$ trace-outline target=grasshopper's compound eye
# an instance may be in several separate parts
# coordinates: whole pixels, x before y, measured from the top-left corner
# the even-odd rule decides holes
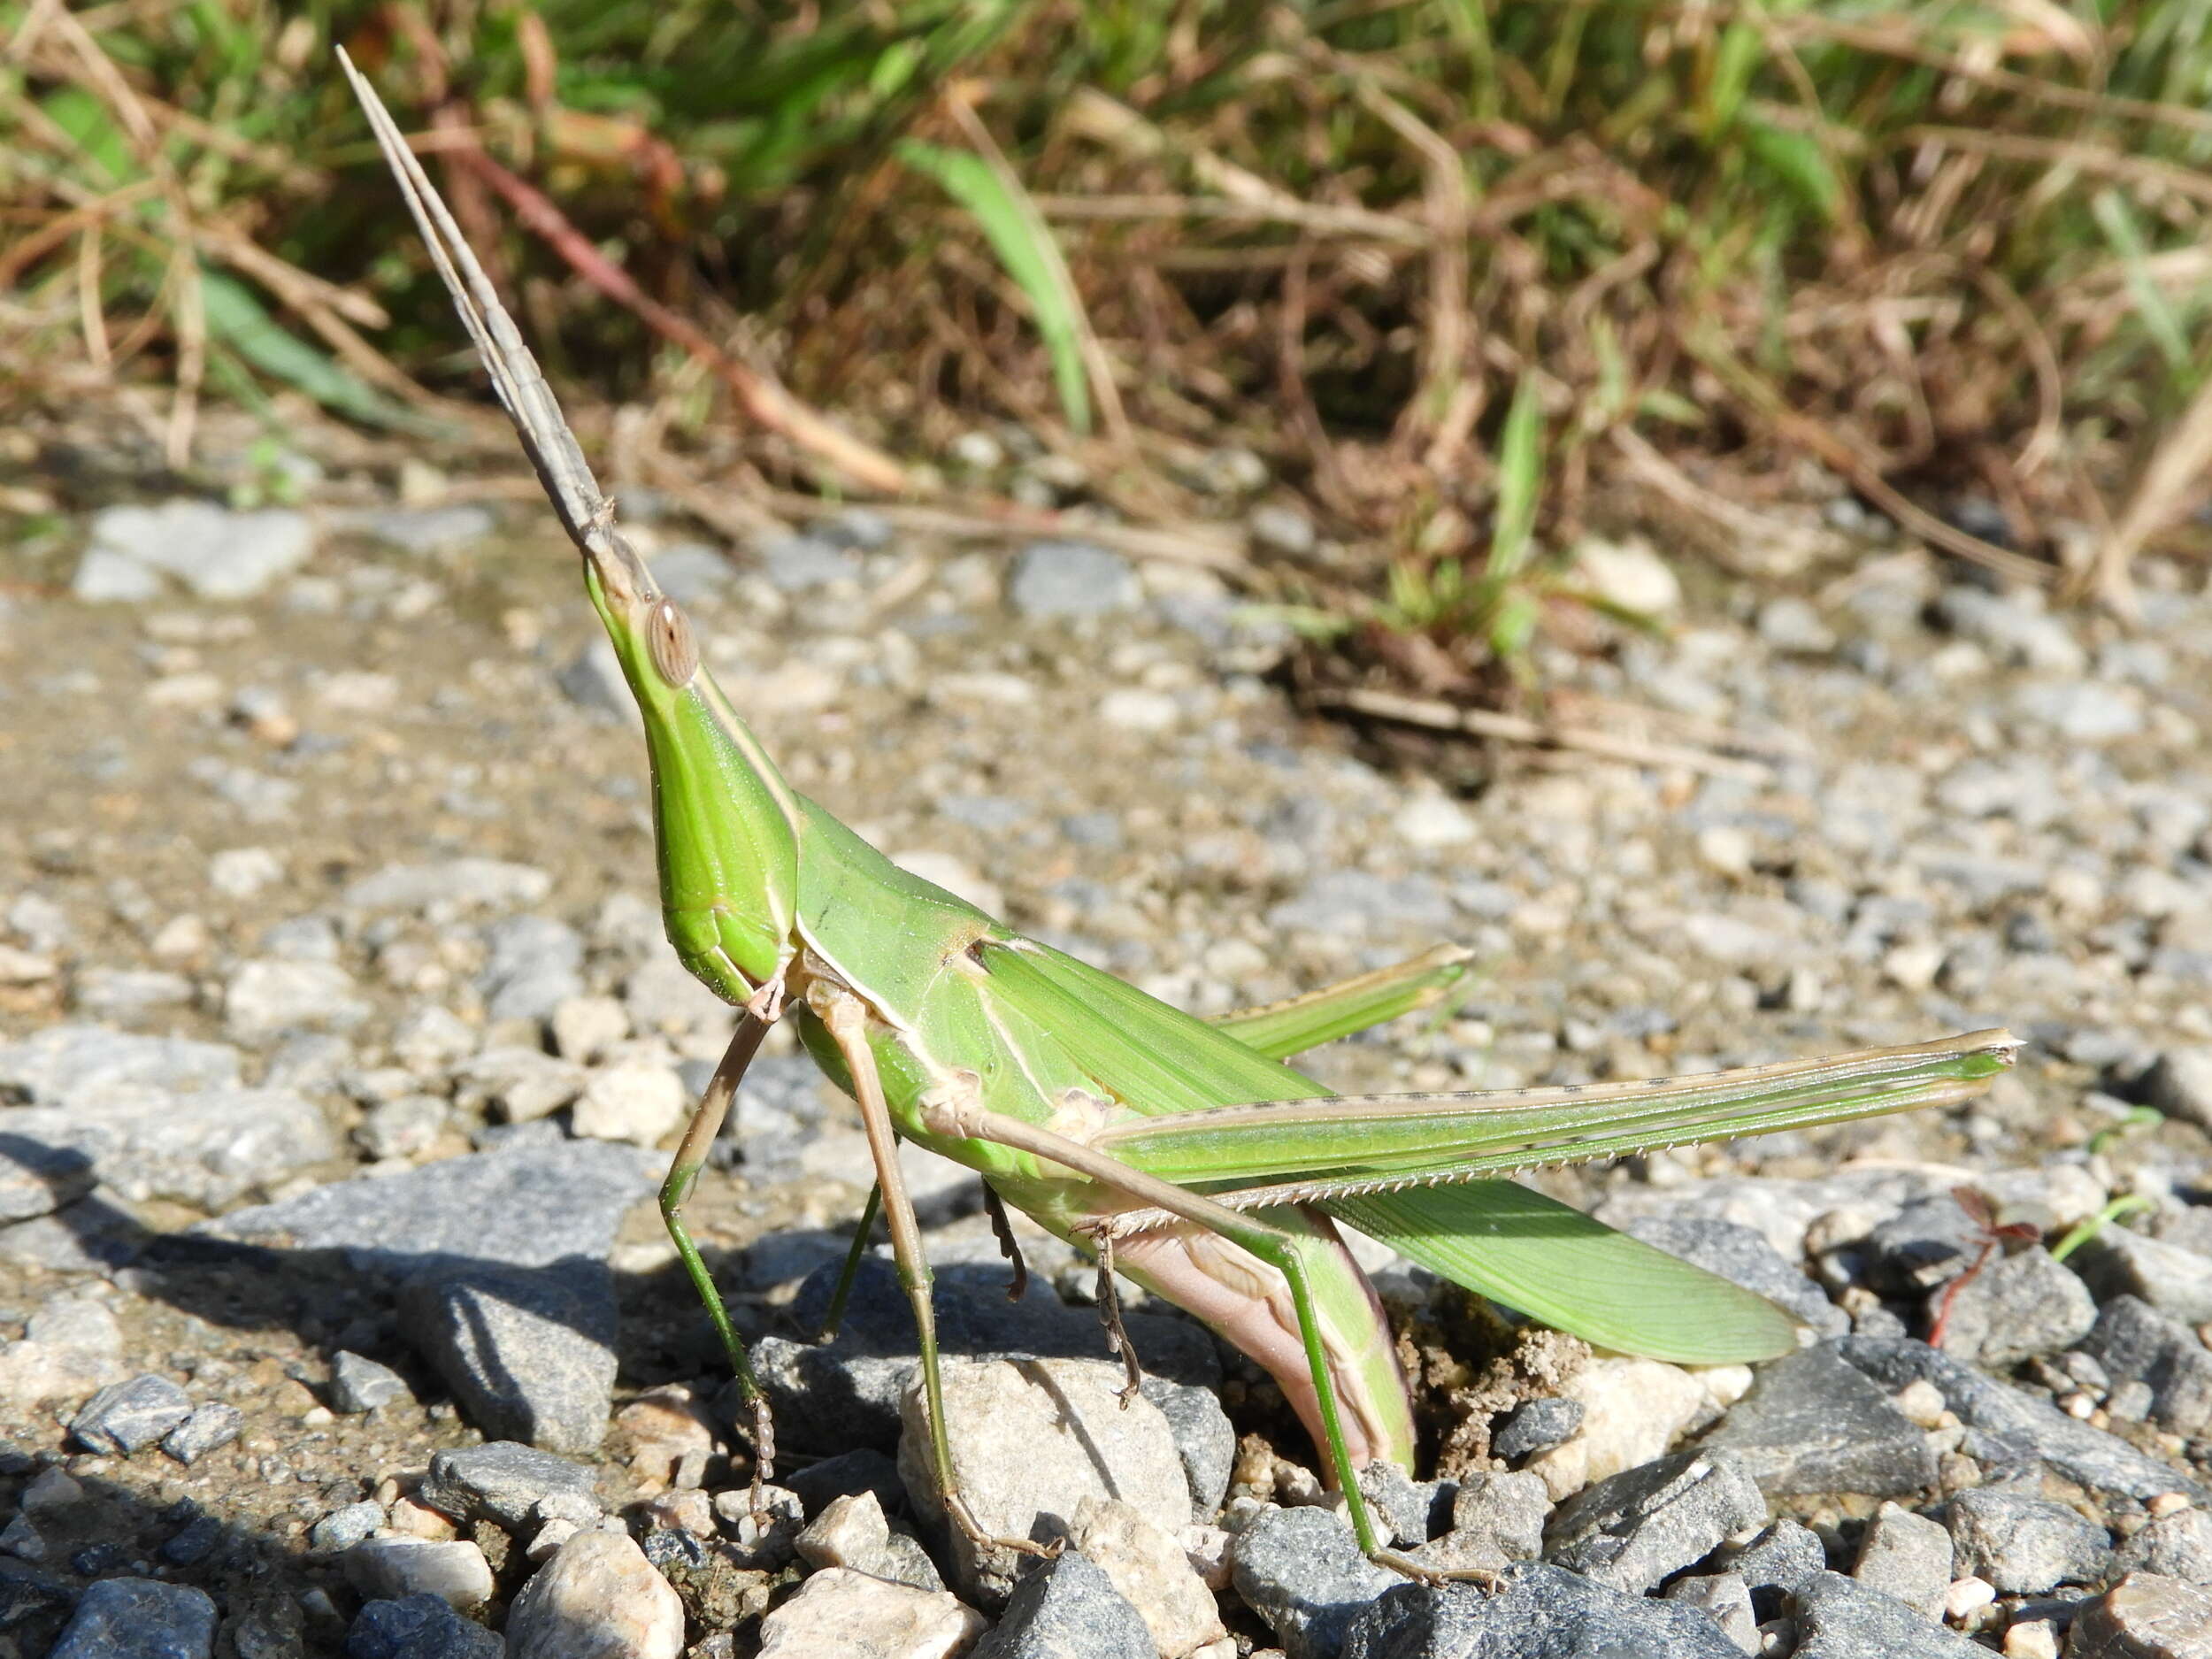
[[[672,688],[681,689],[697,672],[699,665],[698,649],[688,621],[674,603],[664,598],[656,603],[649,616],[646,631],[649,654],[657,675]]]

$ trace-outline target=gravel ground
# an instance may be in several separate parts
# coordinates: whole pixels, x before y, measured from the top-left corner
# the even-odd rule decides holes
[[[1361,1560],[1270,1383],[1179,1317],[1132,1298],[1147,1396],[1118,1411],[1080,1265],[1031,1228],[1032,1294],[1012,1307],[972,1179],[917,1158],[974,1502],[990,1525],[1071,1543],[1042,1570],[956,1547],[911,1457],[910,1325],[878,1262],[835,1347],[805,1343],[869,1178],[857,1119],[777,1034],[691,1211],[777,1399],[785,1453],[764,1522],[750,1513],[720,1364],[649,1202],[668,1145],[733,1017],[680,973],[658,934],[641,744],[543,515],[434,500],[402,507],[355,480],[312,482],[297,511],[146,500],[12,549],[0,631],[9,787],[0,841],[0,1655],[2212,1655],[2212,603],[2167,569],[2147,572],[2141,627],[2060,615],[1894,549],[1799,598],[1703,587],[1671,634],[1553,668],[1585,690],[1736,731],[1771,764],[1719,773],[1514,761],[1477,800],[1369,765],[1341,730],[1301,723],[1265,680],[1284,641],[1204,574],[1065,542],[983,553],[905,540],[864,512],[726,557],[640,506],[641,540],[701,623],[710,664],[794,780],[907,864],[1161,995],[1205,1012],[1279,996],[1453,939],[1475,948],[1481,977],[1457,1016],[1314,1056],[1332,1086],[1486,1088],[1708,1069],[2005,1024],[2029,1040],[2019,1069],[1969,1109],[1652,1156],[1537,1183],[1793,1305],[1820,1340],[1770,1367],[1683,1371],[1483,1318],[1381,1250],[1371,1262],[1418,1355],[1439,1466],[1371,1491],[1402,1547],[1502,1586],[1417,1586]],[[2060,1263],[2047,1248],[2122,1198],[2133,1203]],[[1597,565],[1649,592],[1648,562],[1617,549]],[[1985,1191],[1993,1233],[1951,1194]]]

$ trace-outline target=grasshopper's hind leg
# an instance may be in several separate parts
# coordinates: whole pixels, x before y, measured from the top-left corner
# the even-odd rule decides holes
[[[916,1320],[933,1469],[948,1516],[975,1543],[1034,1555],[1048,1555],[1054,1552],[1030,1540],[993,1536],[979,1525],[962,1494],[952,1465],[932,1299],[933,1280],[897,1157],[897,1143],[868,1035],[868,1010],[851,993],[818,981],[808,1000],[844,1058],[877,1168],[883,1211],[891,1239],[899,1279],[910,1300]]]
[[[822,1321],[814,1340],[822,1345],[833,1341],[839,1333],[851,1292],[866,1254],[880,1205],[881,1191],[880,1185],[872,1187]]]
[[[749,1411],[756,1454],[753,1483],[757,1511],[761,1486],[772,1477],[775,1449],[772,1419],[766,1399],[742,1340],[737,1335],[720,1293],[681,1216],[744,1074],[766,1034],[770,1022],[749,1009],[743,1015],[686,1129],[658,1196],[663,1219],[687,1273],[702,1301],[733,1367],[741,1396]]]

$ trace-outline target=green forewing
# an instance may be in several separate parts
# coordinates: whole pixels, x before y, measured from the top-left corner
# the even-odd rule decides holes
[[[1435,1004],[1467,975],[1463,950],[1442,949],[1333,986],[1324,992],[1279,1003],[1211,1018],[1205,1022],[1264,1056],[1279,1060]]]
[[[1328,1201],[1322,1208],[1440,1275],[1601,1347],[1690,1365],[1746,1362],[1786,1354],[1797,1345],[1799,1323],[1767,1299],[1596,1221],[1572,1208],[1510,1182],[1479,1181]]]

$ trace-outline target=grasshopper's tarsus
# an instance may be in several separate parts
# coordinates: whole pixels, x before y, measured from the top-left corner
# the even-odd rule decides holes
[[[1118,1393],[1122,1408],[1126,1410],[1141,1392],[1143,1373],[1122,1316],[1114,1269],[1115,1236],[1110,1229],[1099,1229],[1091,1233],[1097,1254],[1096,1298],[1110,1350],[1123,1360],[1126,1375],[1125,1386]]]
[[[1006,1298],[1010,1303],[1019,1303],[1027,1293],[1029,1275],[1022,1249],[1013,1232],[1002,1202],[995,1189],[987,1183],[983,1187],[983,1205],[1002,1255],[1010,1263],[1011,1273]]]

